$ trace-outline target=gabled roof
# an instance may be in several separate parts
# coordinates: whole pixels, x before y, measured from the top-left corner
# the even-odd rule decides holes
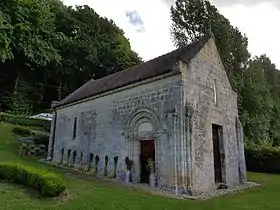
[[[101,78],[97,80],[91,80],[86,83],[68,96],[59,102],[56,102],[53,106],[53,108],[71,103],[107,92],[111,90],[125,86],[148,79],[168,73],[172,73],[176,74],[180,73],[178,69],[173,68],[177,61],[181,60],[186,63],[189,63],[196,55],[211,37],[210,35],[205,35],[199,40],[193,43],[177,49],[173,51],[151,60],[140,64],[126,70],[121,71],[111,75]]]

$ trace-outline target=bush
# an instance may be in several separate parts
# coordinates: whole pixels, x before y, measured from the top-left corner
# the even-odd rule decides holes
[[[14,127],[12,130],[13,133],[21,136],[25,136],[24,137],[32,135],[32,134],[31,130],[30,130],[26,128],[18,127]]]
[[[258,172],[275,173],[280,173],[280,148],[278,147],[274,147],[267,145],[259,145],[254,144],[250,145],[245,146],[245,153],[247,170],[252,171]]]
[[[36,134],[34,137],[34,143],[37,145],[43,145],[48,146],[49,140],[49,136],[47,135],[40,134]]]
[[[41,170],[28,166],[12,163],[0,163],[0,179],[7,180],[14,183],[21,184],[25,186],[27,186],[39,191],[41,195],[51,197],[57,196],[65,190],[65,185],[61,177],[57,175],[50,172]]]
[[[127,168],[127,170],[132,170],[133,162],[133,160],[131,160],[127,157],[126,156],[125,161]]]
[[[41,119],[30,118],[26,116],[18,115],[13,115],[5,113],[0,113],[0,121],[1,121],[12,124],[26,126],[30,126],[39,127],[43,128],[43,129],[48,131],[50,130],[50,126],[51,122],[47,120]]]

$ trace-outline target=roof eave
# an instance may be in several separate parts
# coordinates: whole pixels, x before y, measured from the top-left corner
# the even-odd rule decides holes
[[[78,101],[73,101],[68,103],[64,103],[60,104],[60,103],[56,101],[52,102],[51,108],[56,109],[60,109],[74,105],[81,103],[97,98],[112,94],[118,92],[135,87],[141,85],[143,85],[149,83],[166,78],[172,76],[178,75],[181,74],[180,70],[175,70],[177,71],[172,70],[174,71],[169,71],[169,72],[164,74],[158,75],[154,77],[143,80],[130,84],[119,87],[115,89],[114,89],[99,93],[99,94],[86,97],[82,99],[76,100]]]

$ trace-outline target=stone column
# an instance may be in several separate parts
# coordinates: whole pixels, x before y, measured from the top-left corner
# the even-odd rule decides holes
[[[186,164],[187,160],[186,153],[186,145],[184,125],[184,118],[182,113],[184,113],[183,109],[179,106],[180,107],[176,107],[176,109],[169,112],[167,114],[168,129],[169,131],[168,136],[169,140],[167,141],[170,141],[172,146],[172,161],[172,165],[173,177],[172,177],[176,194],[179,193],[185,193],[186,191],[186,170],[187,172]]]
[[[63,165],[64,157],[64,148],[63,148],[61,149],[60,150],[59,163],[57,164]]]
[[[51,123],[50,134],[48,148],[48,153],[47,160],[50,160],[50,162],[53,158],[55,138],[55,134],[56,120],[57,116],[56,111],[54,111],[52,121]]]
[[[180,173],[181,173],[179,177],[180,177],[180,182],[182,193],[185,194],[187,190],[187,181],[186,177],[187,165],[187,156],[186,139],[186,135],[185,128],[186,130],[185,117],[185,107],[184,87],[182,84],[180,87],[180,91],[181,95],[179,104],[180,104],[178,112],[179,116],[178,122],[180,143],[179,151],[181,155],[180,156]]]
[[[245,184],[247,178],[246,177],[246,164],[244,150],[244,142],[243,127],[237,115],[236,120],[236,135],[237,139],[238,153],[238,166],[239,178],[240,184]]]
[[[193,185],[193,160],[194,156],[193,145],[193,111],[192,107],[187,105],[185,115],[186,115],[185,119],[185,123],[186,143],[186,155],[187,161],[186,159],[187,165],[187,171],[186,175],[187,187],[188,194],[192,195]]]
[[[175,158],[176,154],[175,147],[175,137],[174,133],[175,133],[174,125],[174,121],[173,114],[174,116],[174,112],[173,110],[171,111],[166,112],[167,132],[167,142],[168,148],[170,145],[170,149],[167,153],[167,150],[165,155],[169,156],[168,157],[168,159],[166,159],[167,164],[165,164],[164,168],[166,175],[166,180],[167,180],[166,184],[171,188],[175,187],[176,183],[175,177],[176,175],[176,171]]]
[[[174,142],[173,140],[174,148],[174,175],[175,189],[175,193],[178,194],[178,156],[179,158],[178,149],[178,143],[177,126],[177,116],[175,112],[172,116],[173,124],[173,133],[174,139],[173,137]]]

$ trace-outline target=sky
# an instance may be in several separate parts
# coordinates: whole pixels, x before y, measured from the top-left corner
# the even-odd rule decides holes
[[[98,14],[113,20],[118,26],[124,30],[126,36],[130,41],[132,49],[135,51],[146,61],[159,56],[175,49],[170,34],[170,27],[171,23],[170,16],[170,7],[174,1],[172,0],[62,0],[65,4],[70,6],[79,5],[88,5],[94,9]],[[210,0],[226,18],[228,18],[233,26],[238,27],[241,32],[247,35],[249,42],[249,50],[252,56],[258,56],[265,53],[280,70],[280,54],[277,52],[280,47],[280,0]]]

